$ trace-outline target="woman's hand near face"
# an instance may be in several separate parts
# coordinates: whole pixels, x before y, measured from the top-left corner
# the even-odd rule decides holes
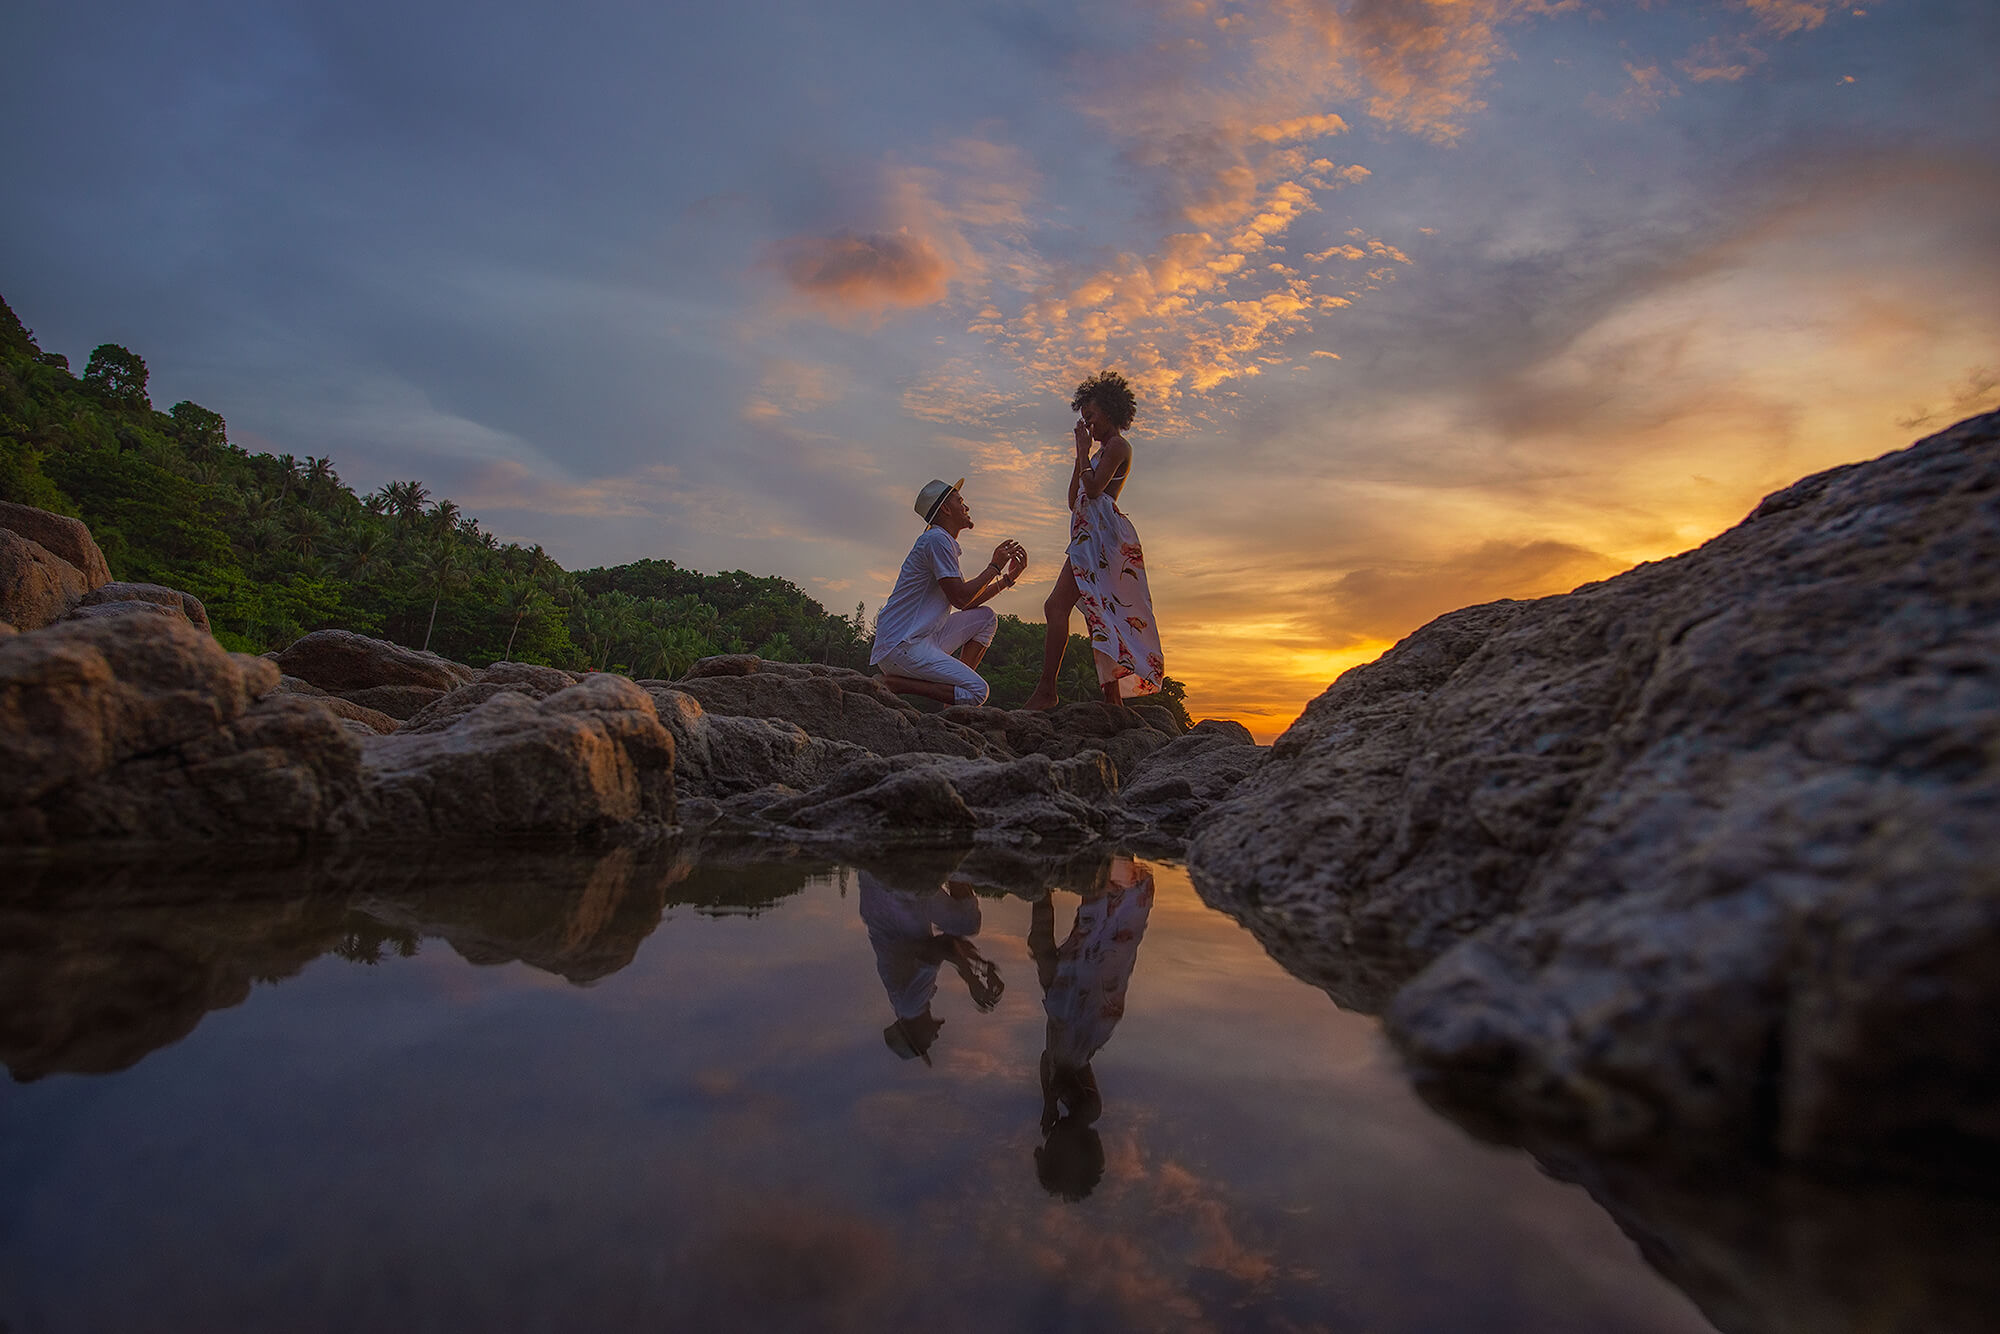
[[[1092,443],[1092,438],[1088,425],[1080,419],[1073,428],[1074,441],[1079,456],[1087,455]]]

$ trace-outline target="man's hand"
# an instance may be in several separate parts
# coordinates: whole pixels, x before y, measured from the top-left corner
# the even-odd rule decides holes
[[[991,565],[998,571],[1004,572],[1008,565],[1018,557],[1025,565],[1026,551],[1019,543],[1009,539],[998,544],[994,550]]]
[[[1029,557],[1025,548],[1016,543],[1014,551],[1007,566],[1003,571],[1003,577],[1010,585],[1017,581],[1029,564]]]

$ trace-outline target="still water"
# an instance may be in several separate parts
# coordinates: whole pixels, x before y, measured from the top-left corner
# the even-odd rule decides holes
[[[15,1079],[0,1087],[0,1329],[26,1331],[801,1329],[1649,1332],[1712,1328],[1586,1193],[1543,1174],[1526,1154],[1479,1144],[1413,1098],[1371,1019],[1345,1012],[1274,965],[1245,931],[1201,904],[1177,865],[1120,858],[1051,869],[905,860],[864,866],[626,850],[595,856],[330,863],[218,874],[200,869],[19,872],[0,912],[0,1051]]]

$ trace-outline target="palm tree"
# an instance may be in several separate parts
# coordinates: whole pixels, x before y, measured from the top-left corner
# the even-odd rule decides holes
[[[562,606],[571,606],[579,594],[575,577],[551,561],[547,566],[541,569],[536,576],[536,586],[553,602]]]
[[[438,608],[445,593],[469,584],[469,577],[463,569],[458,551],[445,542],[433,542],[425,546],[420,553],[416,568],[421,585],[433,591],[434,599],[422,648],[427,650],[434,628]]]
[[[309,556],[315,554],[318,546],[327,536],[329,526],[325,518],[313,510],[298,508],[291,517],[291,544],[300,554]]]
[[[531,583],[517,581],[506,585],[502,598],[502,608],[512,616],[512,626],[503,656],[511,660],[511,649],[518,631],[524,620],[531,619],[539,615],[543,595],[540,589]]]
[[[331,489],[338,484],[338,479],[332,468],[330,457],[308,456],[304,467],[303,476],[308,493],[316,495]]]
[[[293,485],[297,482],[300,471],[300,465],[294,456],[288,453],[277,456],[276,461],[280,469],[280,495],[289,495]]]
[[[265,556],[277,550],[283,545],[285,535],[282,529],[270,518],[260,518],[243,526],[234,543],[247,553],[254,556]]]
[[[388,564],[389,540],[377,525],[365,522],[356,524],[345,531],[343,544],[346,556],[346,571],[350,580],[363,580],[383,572]]]
[[[441,539],[452,535],[456,527],[460,514],[459,507],[453,502],[447,499],[440,499],[426,514],[435,536]]]
[[[380,515],[389,513],[392,508],[392,501],[389,494],[390,488],[385,487],[367,495],[362,501],[363,509],[371,514]]]
[[[384,489],[396,518],[404,524],[414,524],[422,517],[429,492],[419,481],[412,480],[405,482],[391,482]]]

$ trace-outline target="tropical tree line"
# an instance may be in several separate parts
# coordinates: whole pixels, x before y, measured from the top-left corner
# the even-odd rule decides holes
[[[115,343],[97,346],[79,378],[62,355],[46,352],[0,300],[0,497],[85,519],[118,578],[169,585],[202,597],[219,640],[239,652],[280,648],[312,629],[343,628],[427,649],[476,665],[503,659],[674,678],[703,656],[732,652],[866,669],[871,637],[865,604],[836,615],[787,580],[737,571],[707,574],[660,559],[570,573],[538,545],[505,542],[419,480],[398,480],[361,495],[342,481],[331,458],[250,452],[231,443],[223,415],[186,400],[160,412],[151,405],[144,358]],[[994,704],[1017,704],[1029,693],[1041,660],[1042,626],[1007,617],[982,670],[995,685]],[[1087,644],[1073,635],[1062,686],[1065,699],[1095,697]]]

